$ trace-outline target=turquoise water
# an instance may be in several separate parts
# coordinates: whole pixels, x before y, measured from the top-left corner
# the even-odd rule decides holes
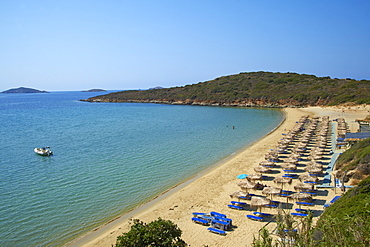
[[[271,109],[263,109],[165,105],[124,103],[119,104],[107,103],[86,103],[77,100],[97,95],[97,93],[67,92],[55,92],[47,94],[0,94],[0,134],[1,138],[0,159],[0,246],[59,246],[127,211],[205,169],[218,161],[260,138],[277,126],[283,120],[283,114],[279,111]],[[40,157],[33,152],[34,147],[50,146],[55,155],[51,157]]]

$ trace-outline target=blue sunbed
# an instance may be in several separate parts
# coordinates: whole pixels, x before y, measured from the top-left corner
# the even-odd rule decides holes
[[[295,203],[299,205],[310,206],[314,206],[314,203],[304,202],[297,202]]]
[[[195,224],[196,223],[204,225],[209,225],[209,222],[206,220],[200,218],[194,217],[193,216],[192,220]]]
[[[308,214],[300,213],[291,213],[292,216],[304,217],[308,216]]]
[[[222,235],[226,235],[226,232],[222,230],[211,227],[210,227],[207,229],[211,232]]]
[[[195,216],[204,215],[206,215],[206,213],[193,212],[192,214]]]
[[[267,204],[263,206],[271,208],[276,208],[279,206],[275,204]]]
[[[259,221],[263,221],[264,219],[265,218],[253,215],[246,215],[246,217],[250,219]]]
[[[211,214],[209,215],[216,217],[226,218],[226,215],[224,214],[218,213],[213,211],[209,213]]]
[[[330,203],[334,203],[336,201],[341,197],[339,196],[335,196],[330,202]]]
[[[259,212],[253,212],[254,215],[261,217],[268,217],[272,216],[272,214]]]
[[[229,225],[230,226],[232,226],[232,219],[228,218],[226,218],[214,217],[215,220],[227,222]]]
[[[296,208],[295,211],[303,213],[307,213],[308,211],[309,210]]]
[[[231,204],[246,205],[248,203],[243,202],[233,201],[231,201]]]
[[[244,209],[243,207],[230,204],[226,206],[230,207],[229,208],[241,210]]]

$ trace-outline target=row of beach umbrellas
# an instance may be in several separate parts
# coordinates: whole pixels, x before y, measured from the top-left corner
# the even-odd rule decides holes
[[[306,165],[304,169],[307,173],[301,174],[299,177],[300,183],[295,184],[294,188],[297,192],[287,196],[287,199],[298,200],[308,200],[312,199],[311,194],[305,192],[314,190],[314,184],[304,182],[318,182],[318,177],[309,175],[322,173],[323,166],[319,161],[325,153],[326,142],[329,124],[329,117],[322,117],[321,127],[317,130],[319,122],[319,118],[313,118],[311,121],[307,116],[303,116],[296,123],[294,127],[287,134],[283,134],[283,138],[279,140],[278,145],[267,154],[264,160],[260,162],[258,166],[254,167],[255,174],[248,175],[246,174],[241,174],[237,177],[242,180],[237,185],[244,191],[238,191],[229,196],[239,198],[249,198],[249,190],[253,190],[262,185],[255,180],[263,180],[263,173],[271,173],[272,169],[276,168],[278,163],[282,169],[292,171],[297,170],[297,164],[301,158],[303,152],[307,152],[307,148],[313,137],[316,138],[316,146],[312,147],[308,157],[311,160]],[[293,177],[283,176],[278,176],[273,179],[273,183],[279,184],[281,188],[269,186],[263,188],[262,193],[266,197],[252,196],[250,204],[253,207],[260,207],[270,204],[273,196],[282,194],[283,189],[285,184],[292,184]],[[280,158],[281,153],[288,154],[287,158]],[[291,147],[293,142],[297,142]]]

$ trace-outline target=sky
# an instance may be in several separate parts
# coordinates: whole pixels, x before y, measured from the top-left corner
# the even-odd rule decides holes
[[[43,0],[0,0],[0,91],[23,86],[48,91],[74,91],[98,88],[109,90],[145,89],[158,86],[167,87],[183,86],[211,80],[218,77],[246,72],[264,71],[277,72],[291,72],[336,78],[370,79],[370,0],[313,0],[309,1],[287,0],[155,0]]]

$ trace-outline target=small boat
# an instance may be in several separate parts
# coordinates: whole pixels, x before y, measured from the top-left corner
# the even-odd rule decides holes
[[[50,147],[43,147],[41,148],[36,148],[35,147],[34,152],[42,156],[50,156],[54,153],[50,150]]]

